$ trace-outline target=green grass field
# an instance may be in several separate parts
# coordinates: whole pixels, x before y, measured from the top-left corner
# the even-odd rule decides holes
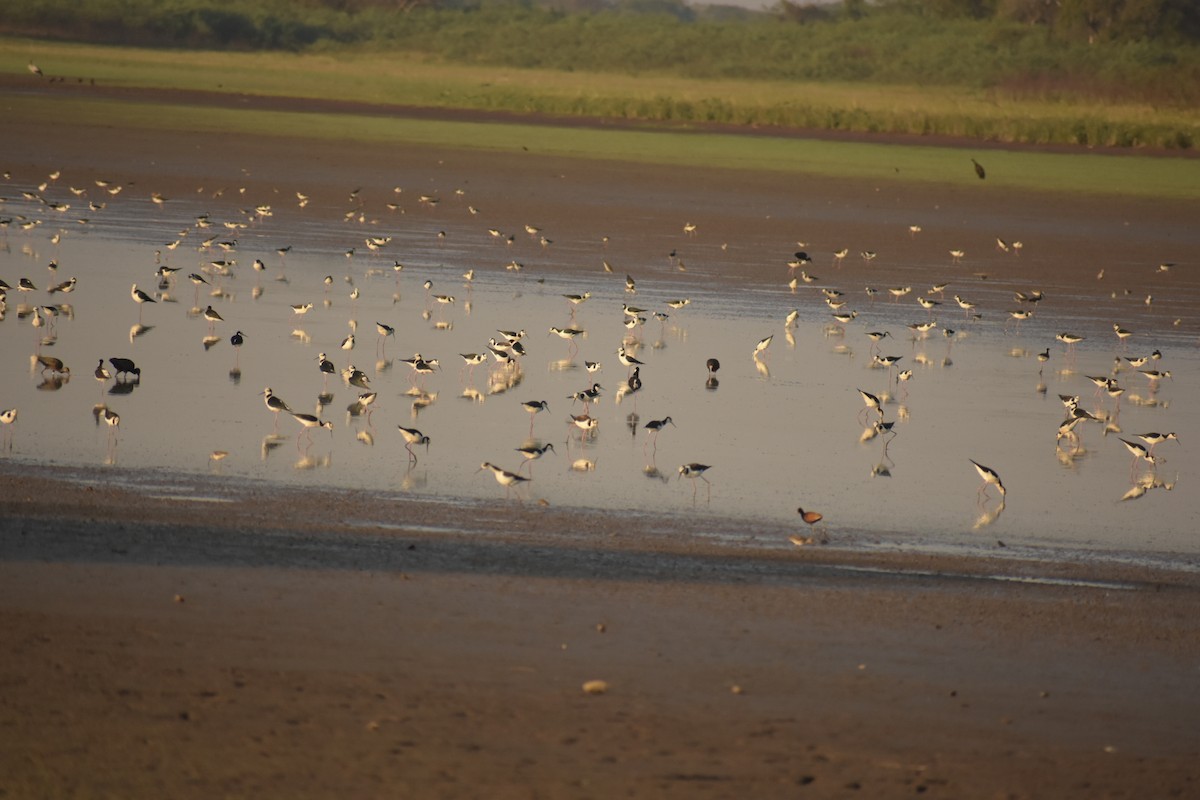
[[[980,154],[957,148],[891,145],[669,130],[603,130],[542,125],[455,122],[369,116],[348,120],[317,114],[174,106],[169,109],[131,102],[74,99],[60,102],[49,96],[11,94],[4,98],[4,113],[51,124],[124,124],[159,130],[206,130],[255,134],[301,131],[309,137],[426,144],[505,151],[521,149],[566,156],[891,180],[957,182],[972,176],[969,156]],[[780,85],[743,82],[706,83],[536,71],[490,70],[378,56],[262,54],[156,51],[7,40],[0,51],[0,72],[28,75],[25,64],[33,58],[50,75],[92,78],[105,85],[185,89],[314,98],[330,97],[376,103],[548,113],[546,108],[513,99],[526,94],[565,99],[586,92],[652,97],[670,94],[677,102],[695,92],[738,94],[742,102],[779,103],[784,89]],[[986,152],[989,185],[1020,189],[1185,198],[1200,198],[1200,159],[1093,153],[1065,154],[1009,149]],[[916,108],[920,93],[970,119],[987,115],[987,103],[962,89],[899,93],[881,88],[816,85],[797,88],[831,103],[840,96],[847,108]],[[1023,112],[1035,118],[1040,104],[1031,104]],[[1122,113],[1140,113],[1132,106]]]

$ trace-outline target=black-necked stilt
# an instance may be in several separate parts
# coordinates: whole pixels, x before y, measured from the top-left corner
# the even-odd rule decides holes
[[[644,427],[648,432],[646,440],[642,448],[645,452],[646,445],[653,441],[655,453],[657,448],[657,439],[659,432],[668,425],[676,426],[671,416],[667,416],[659,420],[652,420],[646,423]]]
[[[598,420],[585,413],[581,415],[571,415],[568,422],[573,425],[581,431],[581,441],[583,441],[591,434],[595,431],[598,426]]]
[[[371,425],[371,416],[374,409],[373,405],[378,396],[377,392],[370,392],[360,393],[355,401],[350,407],[351,415],[357,415],[366,412],[367,416],[368,425]]]
[[[1086,337],[1067,332],[1063,332],[1056,335],[1055,339],[1066,344],[1069,352],[1073,350],[1076,345],[1086,339]]]
[[[296,315],[303,315],[308,313],[314,307],[313,303],[309,302],[307,303],[291,305],[291,308]]]
[[[405,441],[405,448],[410,456],[410,463],[416,463],[417,457],[412,449],[412,445],[424,445],[428,451],[430,443],[430,438],[415,428],[408,428],[398,425],[397,427]]]
[[[280,412],[286,412],[291,413],[291,410],[287,403],[273,393],[273,391],[270,387],[266,387],[263,393],[265,406],[275,414],[275,429],[277,432],[278,422],[278,417]]]
[[[365,389],[370,389],[369,382],[369,377],[362,371],[350,364],[341,374],[347,385]]]
[[[704,481],[708,488],[708,495],[711,500],[711,482],[703,475],[706,471],[712,468],[711,465],[707,465],[696,462],[681,465],[678,469],[678,477],[687,477],[692,481],[693,487],[693,499],[695,502],[696,496],[696,488],[695,479],[698,478]]]
[[[344,351],[348,351],[353,349],[356,342],[355,336],[352,332],[341,341],[340,348]]]
[[[297,447],[301,437],[306,436],[311,444],[311,433],[313,428],[321,428],[329,430],[332,438],[333,425],[332,421],[323,421],[313,414],[290,412],[293,418],[303,426],[301,433],[297,436]]]
[[[758,359],[760,355],[764,353],[770,345],[773,339],[773,334],[760,340],[756,345],[752,354],[753,358]]]
[[[882,402],[879,397],[858,388],[858,391],[864,402],[864,407],[859,411],[859,420],[865,420],[868,411],[874,409],[878,414],[881,419],[883,415]]]
[[[483,462],[477,471],[490,470],[499,484],[505,487],[506,491],[506,499],[509,495],[510,489],[515,485],[531,480],[531,479],[512,472],[507,471],[488,462]]]
[[[636,283],[634,279],[627,274],[625,278],[625,291],[632,294],[636,294]]]
[[[138,289],[136,283],[132,285],[131,292],[131,297],[139,306],[139,322],[141,319],[141,308],[144,303],[157,303],[150,295]]]
[[[1120,440],[1133,457],[1131,463],[1131,475],[1136,471],[1137,463],[1139,459],[1144,460],[1153,468],[1157,463],[1157,458],[1149,452],[1149,448],[1122,438]]]
[[[11,450],[12,446],[12,426],[15,422],[18,416],[18,409],[14,407],[0,412],[0,425],[4,425],[4,445],[6,450]]]
[[[564,294],[563,297],[566,298],[573,308],[587,301],[591,296],[591,291],[586,291],[581,294]]]
[[[982,465],[969,459],[970,463],[972,463],[983,480],[979,488],[978,493],[982,497],[986,497],[986,492],[988,485],[996,485],[1002,497],[1006,495],[1006,490],[1001,481],[999,474],[992,469]]]
[[[548,401],[543,400],[536,401],[526,401],[521,404],[524,409],[530,414],[530,435],[532,435],[533,427],[533,419],[536,414],[542,411],[549,411]]]
[[[624,345],[620,345],[616,352],[620,363],[628,368],[644,365],[644,362],[629,354]]]
[[[1138,370],[1140,374],[1144,375],[1148,380],[1152,388],[1156,388],[1159,381],[1164,378],[1171,379],[1172,375],[1170,371],[1144,370]]]
[[[336,367],[332,362],[328,360],[326,353],[322,352],[317,355],[319,370],[324,375],[324,385],[327,390],[328,376],[337,373]]]
[[[240,349],[244,342],[244,334],[239,330],[234,333],[230,338],[230,344],[235,348],[235,369],[240,368]]]
[[[204,319],[208,322],[210,332],[212,332],[216,322],[220,321],[224,321],[218,312],[209,304],[204,311],[203,314]]]
[[[1176,433],[1172,432],[1164,434],[1156,432],[1150,432],[1143,434],[1135,434],[1136,437],[1140,439],[1148,445],[1150,454],[1153,454],[1154,448],[1160,443],[1170,440],[1174,440],[1178,443],[1178,437]]]
[[[526,459],[526,463],[530,464],[530,475],[532,472],[532,461],[539,459],[548,451],[554,451],[553,444],[548,443],[543,446],[532,444],[526,445],[515,449]]]

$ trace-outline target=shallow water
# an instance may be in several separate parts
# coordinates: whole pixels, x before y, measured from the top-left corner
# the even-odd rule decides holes
[[[141,190],[109,198],[103,211],[73,213],[87,203],[67,193],[68,175],[42,194],[77,206],[63,215],[23,197],[42,177],[16,175],[4,188],[0,216],[46,220],[28,233],[10,224],[0,242],[0,276],[13,285],[28,275],[39,291],[10,293],[0,332],[0,408],[18,407],[6,460],[245,477],[301,486],[357,488],[430,497],[506,499],[506,490],[478,467],[484,460],[534,478],[512,495],[564,507],[663,512],[705,519],[794,522],[798,505],[824,512],[829,532],[871,542],[953,549],[991,543],[1172,558],[1193,565],[1199,552],[1197,505],[1190,497],[1200,423],[1186,401],[1196,393],[1199,355],[1189,329],[1198,289],[1185,273],[1147,305],[1138,292],[1108,297],[1049,272],[1037,285],[1048,297],[1026,323],[1006,322],[1015,283],[949,269],[943,247],[907,231],[895,209],[827,208],[809,219],[859,225],[896,253],[885,276],[866,272],[856,249],[839,268],[827,253],[805,268],[828,279],[788,288],[787,242],[717,241],[675,233],[648,243],[604,244],[602,231],[564,210],[564,231],[546,246],[519,228],[508,246],[467,205],[502,207],[503,195],[442,193],[430,208],[404,194],[405,214],[357,198],[298,206],[291,191],[252,196],[203,193],[155,206]],[[680,211],[666,202],[625,209],[613,195],[587,200],[605,207],[604,230],[644,227],[678,231]],[[465,371],[459,353],[482,352],[499,329],[528,331],[519,371],[484,365]],[[1098,397],[1086,376],[1111,374],[1116,356],[1147,355],[1159,348],[1164,358],[1143,366],[1173,373],[1156,387],[1128,365],[1117,374],[1124,395]],[[333,375],[326,390],[316,357],[323,350],[340,369],[352,362],[367,373],[378,396],[369,417],[348,411],[359,392]],[[335,429],[305,434],[290,416],[275,420],[261,398],[266,385],[298,410],[332,421]],[[1148,431],[1177,432],[1180,441],[1158,445],[1159,464],[1134,464],[1120,440]],[[1065,411],[1058,394],[1078,394],[1082,406],[1107,420],[1080,424],[1080,441],[1054,443]],[[92,380],[97,360],[131,357],[144,369],[141,381],[118,388]],[[584,406],[567,398],[595,381],[605,389],[590,411],[600,426],[585,442],[567,421]],[[818,288],[839,286],[860,316],[842,329],[833,324]],[[644,388],[617,400],[628,372],[615,357],[622,340],[636,345]],[[956,275],[931,313],[913,303],[931,269]],[[237,259],[233,275],[200,292],[184,277],[218,259]],[[968,458],[998,470],[1008,490],[1006,502],[978,496],[980,481]],[[874,434],[857,389],[881,396],[895,435]],[[67,382],[48,381],[30,361],[38,353],[59,357],[73,369]],[[20,305],[70,303],[54,324],[35,329]],[[622,326],[625,303],[670,315],[629,332]],[[881,353],[902,357],[893,371],[873,365],[868,330],[888,330]],[[418,353],[441,360],[441,371],[419,380],[402,360]],[[410,459],[396,425],[418,428],[433,441]],[[554,445],[554,451],[527,465],[515,450],[531,437]],[[273,215],[232,231],[221,223],[248,220],[247,208],[270,202]],[[708,483],[678,477],[679,465],[709,463]],[[164,288],[155,280],[156,254],[181,272]],[[583,328],[577,349],[546,331],[551,326]],[[951,298],[958,292],[978,303],[982,319],[968,319]],[[1073,353],[1053,337],[1065,329],[1088,337]],[[139,309],[128,294],[133,282],[160,299]],[[208,236],[237,242],[236,252],[196,248]],[[1137,331],[1126,347],[1111,332],[1114,317]],[[120,430],[111,432],[97,414],[101,405],[120,413]],[[643,425],[668,415],[676,422],[652,440]],[[74,275],[77,291],[47,296],[44,288]],[[551,411],[530,417],[520,403],[547,399]],[[210,303],[223,316],[211,332],[199,312]],[[915,338],[905,325],[937,319],[929,335]],[[664,255],[676,246],[688,254],[684,272]],[[376,253],[364,246],[367,235],[394,237]],[[574,310],[562,295],[586,291],[593,296]],[[706,360],[721,361],[715,387],[707,384]],[[885,287],[910,285],[914,292],[893,302]],[[1031,235],[1050,236],[1052,223],[1029,221]],[[625,292],[624,273],[639,274],[636,295]],[[751,357],[756,341],[774,336],[761,358]],[[214,227],[198,231],[193,221],[209,211]],[[395,339],[377,335],[376,321],[395,327]],[[357,345],[346,353],[338,345],[353,329]],[[764,218],[786,211],[758,207],[746,213]],[[872,301],[861,289],[867,279],[882,291]],[[316,307],[300,317],[289,306],[307,301]],[[235,329],[246,335],[239,352],[228,341]],[[664,304],[682,296],[692,301],[679,311]],[[431,301],[430,294],[454,295],[450,306]],[[594,376],[582,369],[585,360],[602,362]],[[793,307],[800,315],[790,330],[783,319]],[[362,221],[344,216],[363,202]],[[1072,229],[1070,237],[1108,234]]]

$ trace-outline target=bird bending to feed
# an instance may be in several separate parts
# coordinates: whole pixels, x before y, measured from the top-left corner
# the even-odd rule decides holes
[[[753,354],[753,358],[758,358],[760,354],[765,352],[773,340],[773,334],[759,341],[756,345]]]
[[[430,438],[417,429],[406,428],[399,425],[397,427],[405,440],[405,447],[410,457],[411,463],[416,463],[417,459],[416,455],[412,450],[412,444],[425,445],[427,452],[430,442]]]
[[[503,469],[494,465],[489,462],[483,462],[477,471],[490,470],[499,484],[505,487],[506,491],[506,499],[509,495],[509,492],[512,486],[531,480],[531,479]]]
[[[979,489],[979,494],[985,497],[988,485],[992,484],[996,485],[1002,497],[1006,495],[1006,490],[1001,481],[999,474],[992,469],[982,465],[969,459],[976,469],[983,481]]]
[[[119,380],[123,374],[128,380],[128,376],[132,375],[136,381],[140,383],[141,370],[131,359],[119,357],[115,357],[108,360],[114,369],[114,375]]]
[[[678,469],[678,477],[686,477],[693,481],[693,499],[695,500],[697,487],[694,479],[698,478],[704,481],[708,488],[708,495],[711,499],[711,482],[703,476],[707,470],[711,469],[711,465],[707,465],[696,462],[681,465]]]
[[[56,375],[70,375],[70,368],[65,366],[61,360],[55,357],[39,355],[35,358],[42,367],[41,372],[43,374],[48,371]]]
[[[1135,436],[1144,442],[1149,445],[1149,453],[1153,454],[1154,448],[1160,443],[1171,440],[1179,441],[1176,433],[1172,432],[1166,433],[1151,432],[1143,434],[1136,434]]]
[[[323,428],[329,430],[332,437],[333,423],[330,421],[322,421],[315,415],[304,413],[290,412],[293,417],[304,427],[296,439],[298,443],[301,436],[307,435],[311,443],[311,432],[313,428]]]

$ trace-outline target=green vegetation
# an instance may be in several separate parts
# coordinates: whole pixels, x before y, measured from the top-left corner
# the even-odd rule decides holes
[[[553,0],[555,8],[525,0],[247,0],[235,6],[219,0],[41,0],[11,4],[0,22],[0,32],[43,38],[36,46],[12,40],[0,50],[0,60],[19,61],[22,54],[71,53],[45,38],[175,48],[106,58],[97,50],[78,50],[79,60],[50,68],[56,74],[130,85],[156,84],[260,93],[333,96],[377,102],[690,124],[708,123],[964,137],[1004,142],[1193,149],[1200,135],[1200,4],[1184,0],[900,0],[875,4],[852,0],[830,7],[781,1],[769,14],[686,6],[679,0]],[[243,75],[223,66],[236,50],[262,53],[263,68]]]
[[[741,169],[874,180],[978,184],[967,154],[962,149],[823,141],[804,138],[750,137],[739,135],[567,128],[550,125],[496,124],[424,120],[390,116],[268,111],[84,99],[65,104],[50,96],[14,96],[6,100],[6,112],[19,119],[37,119],[41,125],[126,126],[148,131],[287,136],[330,140],[478,149],[604,160],[620,160],[711,169]],[[996,150],[985,155],[989,172],[986,188],[1136,196],[1152,198],[1200,199],[1200,161],[1121,155],[1079,155]]]

